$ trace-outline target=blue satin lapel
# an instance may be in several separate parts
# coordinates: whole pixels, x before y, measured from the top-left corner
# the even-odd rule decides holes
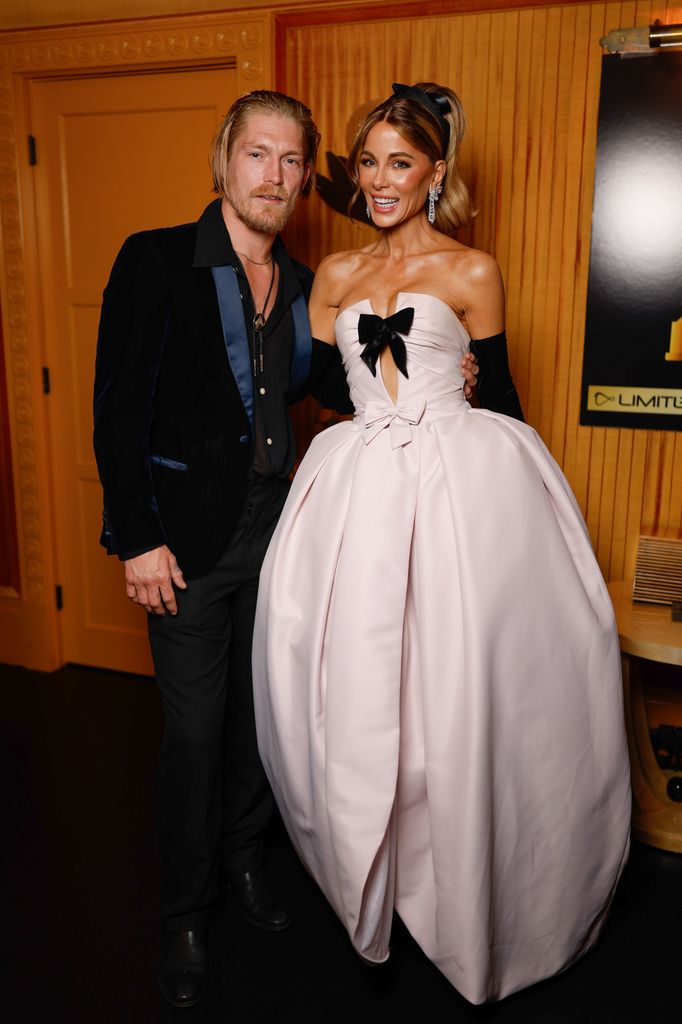
[[[229,362],[253,432],[253,392],[251,358],[244,320],[242,300],[235,272],[231,265],[211,267],[216,287],[225,344]],[[312,342],[306,302],[303,294],[298,294],[293,301],[291,307],[294,324],[294,342],[290,370],[290,391],[295,392],[303,388],[310,372]]]
[[[294,322],[295,337],[290,370],[290,391],[295,392],[302,389],[310,373],[312,350],[311,332],[306,303],[304,296],[299,293],[293,301],[291,308]]]
[[[251,359],[245,323],[241,294],[234,269],[228,265],[211,267],[216,287],[224,339],[229,363],[243,402],[253,432],[253,393]]]

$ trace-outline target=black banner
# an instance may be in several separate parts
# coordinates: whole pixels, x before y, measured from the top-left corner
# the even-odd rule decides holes
[[[603,57],[582,386],[581,424],[682,430],[682,53],[656,53],[650,56],[623,59],[616,54]]]

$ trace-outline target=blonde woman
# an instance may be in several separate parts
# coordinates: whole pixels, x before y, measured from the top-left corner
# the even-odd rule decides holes
[[[331,255],[319,267],[309,305],[315,337],[341,349],[356,417],[318,435],[301,465],[267,554],[260,582],[254,648],[255,704],[261,755],[292,842],[345,926],[357,952],[370,963],[386,961],[394,907],[427,956],[471,1003],[498,999],[563,969],[595,942],[627,854],[630,801],[617,637],[611,605],[579,510],[564,476],[533,429],[524,424],[506,360],[503,285],[495,260],[454,240],[455,229],[469,217],[469,198],[455,164],[465,120],[459,99],[445,86],[400,86],[366,117],[350,155],[350,166],[380,235],[368,248]],[[487,390],[486,409],[472,409],[465,401],[460,363],[472,339]]]

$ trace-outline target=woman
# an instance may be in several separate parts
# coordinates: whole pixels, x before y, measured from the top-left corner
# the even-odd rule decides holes
[[[424,83],[401,88],[365,118],[348,161],[381,236],[365,249],[328,256],[317,271],[310,310],[314,335],[340,347],[356,411],[354,420],[334,426],[315,439],[298,472],[261,574],[254,652],[254,683],[260,751],[292,842],[367,961],[386,960],[393,907],[424,951],[464,996],[474,1003],[497,999],[563,969],[595,942],[627,853],[629,817],[628,767],[623,722],[618,641],[610,603],[580,512],[560,470],[534,431],[519,420],[520,410],[506,362],[503,286],[493,258],[459,244],[452,236],[469,212],[469,200],[455,163],[465,119],[458,98],[447,88]],[[495,409],[470,409],[463,396],[460,361],[472,340]]]

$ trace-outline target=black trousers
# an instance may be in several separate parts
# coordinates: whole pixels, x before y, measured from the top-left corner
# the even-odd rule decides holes
[[[159,759],[159,801],[161,854],[166,875],[161,894],[161,914],[164,927],[172,931],[204,927],[217,906],[221,876],[246,872],[262,864],[262,835],[275,806],[257,749],[251,674],[251,650],[259,572],[270,539],[286,497],[288,483],[279,479],[251,480],[242,512],[222,557],[207,575],[189,582],[186,590],[176,590],[178,616],[149,616],[149,637],[166,724]]]

